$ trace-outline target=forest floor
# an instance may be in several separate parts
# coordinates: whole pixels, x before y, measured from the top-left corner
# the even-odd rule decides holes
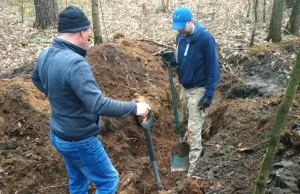
[[[144,99],[153,107],[154,119],[151,131],[159,173],[164,189],[161,193],[212,194],[243,194],[250,193],[254,187],[262,159],[268,145],[271,130],[280,103],[284,96],[291,70],[295,62],[296,54],[300,47],[300,38],[292,38],[276,45],[263,42],[250,50],[240,45],[242,36],[230,39],[237,49],[229,50],[226,41],[218,41],[221,70],[221,79],[216,91],[212,106],[207,111],[208,115],[203,128],[204,153],[197,167],[196,175],[188,180],[185,172],[170,172],[170,149],[177,143],[171,97],[167,70],[158,57],[152,55],[162,49],[156,42],[146,41],[145,37],[141,38],[125,36],[101,45],[88,48],[88,59],[93,69],[95,77],[105,96],[120,100]],[[62,159],[49,142],[49,118],[50,112],[48,99],[34,87],[30,78],[30,73],[34,63],[34,50],[36,43],[30,42],[22,46],[16,56],[28,56],[28,62],[15,68],[3,68],[0,81],[0,194],[22,193],[20,194],[68,193],[68,179]],[[120,175],[118,194],[153,194],[158,193],[154,177],[152,172],[143,131],[135,122],[133,116],[124,119],[104,117],[100,138],[108,154]],[[299,89],[287,117],[282,138],[268,182],[268,192],[273,194],[284,193],[300,193],[299,164],[300,163],[299,146],[294,139],[300,127],[300,94]],[[11,28],[5,28],[1,37],[10,37]],[[179,87],[176,74],[174,72],[174,81],[178,95]],[[16,30],[21,30],[22,25],[16,24]],[[0,47],[8,49],[6,45],[2,42]],[[94,191],[95,187],[91,184],[89,190]],[[3,62],[14,59],[7,57]],[[30,52],[26,53],[23,47],[27,48]],[[10,50],[17,53],[18,48]],[[44,38],[51,36],[50,31]],[[48,44],[46,40],[44,44],[41,48]],[[180,111],[180,103],[177,99]]]

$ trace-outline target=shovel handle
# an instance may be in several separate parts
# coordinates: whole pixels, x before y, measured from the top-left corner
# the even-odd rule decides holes
[[[155,180],[156,180],[156,183],[159,190],[162,190],[163,188],[161,181],[159,176],[158,169],[155,156],[154,149],[151,136],[150,129],[144,129],[144,131],[147,147],[149,156],[151,163],[152,168]]]
[[[170,86],[172,97],[172,102],[174,114],[176,129],[178,138],[180,143],[182,142],[182,139],[180,127],[178,113],[176,99],[176,94],[174,84],[173,82],[172,69],[171,63],[168,63],[168,71]]]
[[[152,111],[149,111],[149,112],[146,117],[146,121],[145,123],[141,122],[141,117],[135,116],[136,123],[145,130],[144,131],[147,146],[149,154],[149,156],[151,161],[155,161],[155,155],[152,140],[150,130],[150,128],[152,124],[153,119],[152,118]]]
[[[145,123],[141,122],[141,119],[137,116],[135,116],[136,123],[141,127],[145,130],[144,131],[146,142],[148,152],[152,168],[154,176],[158,189],[159,190],[163,190],[163,188],[159,175],[156,161],[153,144],[152,141],[150,130],[151,125],[153,121],[152,114],[154,114],[150,110],[147,116],[146,121]]]

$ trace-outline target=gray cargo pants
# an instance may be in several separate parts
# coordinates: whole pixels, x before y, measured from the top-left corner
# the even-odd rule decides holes
[[[199,102],[205,92],[205,88],[204,87],[198,88],[186,89],[182,86],[181,85],[180,101],[181,99],[182,107],[182,122],[188,122],[187,141],[190,146],[189,162],[190,164],[187,176],[191,177],[194,173],[196,165],[200,157],[202,149],[201,134],[202,128],[204,121],[206,115],[204,111],[200,111],[198,105]]]

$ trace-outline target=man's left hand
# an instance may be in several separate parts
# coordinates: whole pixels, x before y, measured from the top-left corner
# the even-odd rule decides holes
[[[199,102],[198,104],[199,108],[199,110],[204,110],[210,106],[212,102],[212,97],[207,96],[203,96]]]

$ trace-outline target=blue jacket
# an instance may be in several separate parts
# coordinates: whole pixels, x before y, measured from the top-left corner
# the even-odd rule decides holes
[[[177,35],[176,40],[177,45],[176,58],[178,64],[177,71],[179,82],[187,89],[199,87],[205,87],[206,89],[205,95],[213,98],[213,95],[220,77],[220,70],[215,41],[211,33],[207,31],[204,25],[197,22],[195,22],[195,30],[193,34],[185,37],[180,35],[180,33]]]
[[[41,54],[32,73],[32,81],[37,88],[48,96],[51,108],[50,125],[50,129],[60,138],[68,141],[75,140],[79,140],[94,136],[99,134],[101,126],[101,119],[100,115],[104,116],[121,117],[125,117],[131,114],[136,114],[137,108],[135,102],[123,102],[110,99],[104,96],[100,90],[98,85],[94,78],[91,68],[86,59],[86,50],[61,39],[55,38],[51,46]]]

